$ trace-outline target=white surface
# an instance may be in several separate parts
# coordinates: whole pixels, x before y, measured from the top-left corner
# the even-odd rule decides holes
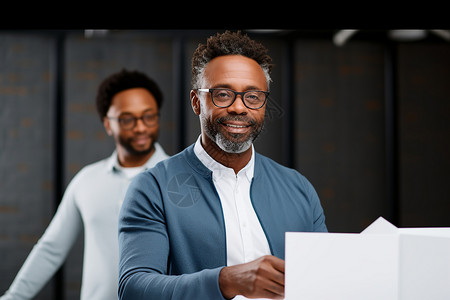
[[[286,265],[285,290],[286,300],[345,300],[421,300],[425,299],[442,300],[450,300],[450,228],[397,228],[381,217],[359,234],[335,233],[310,233],[290,232],[286,233]]]

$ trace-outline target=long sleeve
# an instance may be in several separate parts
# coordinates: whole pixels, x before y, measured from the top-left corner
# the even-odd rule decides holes
[[[221,267],[185,272],[190,274],[174,275],[169,256],[173,255],[186,257],[186,265],[192,262],[187,253],[193,250],[185,245],[170,243],[168,229],[171,225],[166,223],[167,217],[164,213],[164,207],[158,186],[151,176],[146,174],[143,176],[139,175],[129,188],[122,207],[119,218],[119,299],[130,299],[134,300],[143,299],[224,299],[219,289],[218,280]],[[203,253],[204,249],[193,249],[207,257],[209,253]]]
[[[198,299],[223,300],[218,281],[221,269],[227,264],[227,255],[225,222],[220,199],[212,178],[212,172],[198,159],[191,146],[178,154],[160,163],[153,168],[137,176],[129,187],[119,215],[119,299],[135,300],[144,299],[181,299],[185,300]],[[325,218],[318,197],[313,188],[301,174],[294,170],[283,167],[271,160],[260,155],[255,155],[255,172],[250,189],[251,201],[269,243],[271,254],[284,259],[285,231],[326,231]]]
[[[304,178],[307,183],[307,187],[309,191],[310,196],[310,200],[312,208],[313,220],[314,227],[313,228],[313,232],[328,232],[327,225],[326,227],[325,221],[325,217],[323,209],[320,202],[319,197],[316,191],[310,182],[305,178]]]
[[[34,246],[15,278],[10,287],[0,299],[3,300],[21,300],[30,299],[36,295],[54,274],[62,264],[75,241],[82,227],[82,223],[80,215],[75,205],[72,191],[69,185],[55,215],[43,235]]]

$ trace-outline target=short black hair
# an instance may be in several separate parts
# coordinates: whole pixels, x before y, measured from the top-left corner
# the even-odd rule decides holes
[[[268,54],[268,49],[266,48],[260,43],[250,38],[245,34],[244,35],[241,31],[233,32],[227,30],[223,33],[218,33],[215,35],[208,38],[205,44],[199,44],[192,57],[192,89],[200,88],[199,83],[201,77],[208,63],[216,57],[228,55],[240,55],[245,56],[254,60],[261,66],[265,74],[268,86],[270,81],[270,74],[273,66],[272,63],[272,59]]]
[[[143,88],[148,90],[152,94],[156,101],[159,110],[161,108],[163,101],[163,94],[156,82],[143,73],[138,71],[129,71],[123,68],[122,70],[109,76],[103,80],[98,89],[96,100],[96,108],[101,120],[106,116],[112,101],[112,98],[118,93],[125,90],[135,88]]]

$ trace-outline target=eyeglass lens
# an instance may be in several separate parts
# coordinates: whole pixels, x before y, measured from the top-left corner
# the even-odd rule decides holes
[[[138,118],[133,116],[129,116],[121,117],[118,119],[120,124],[123,129],[131,129],[135,127],[137,123],[137,120],[141,119],[143,122],[147,127],[151,127],[155,126],[158,120],[158,114],[144,114],[144,115]]]
[[[261,91],[249,91],[241,93],[232,90],[226,89],[212,89],[212,99],[215,105],[221,107],[225,107],[229,106],[233,103],[239,93],[241,95],[245,105],[251,108],[260,108],[265,103],[266,99],[266,94]]]

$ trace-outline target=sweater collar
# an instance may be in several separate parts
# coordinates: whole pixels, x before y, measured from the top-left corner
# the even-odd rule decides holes
[[[156,165],[159,161],[163,160],[168,157],[161,145],[159,143],[155,142],[154,144],[155,150],[153,154],[146,163],[142,166],[144,170],[151,168]],[[120,165],[118,158],[117,150],[114,150],[111,156],[108,158],[106,166],[108,171],[117,171],[123,168]]]

